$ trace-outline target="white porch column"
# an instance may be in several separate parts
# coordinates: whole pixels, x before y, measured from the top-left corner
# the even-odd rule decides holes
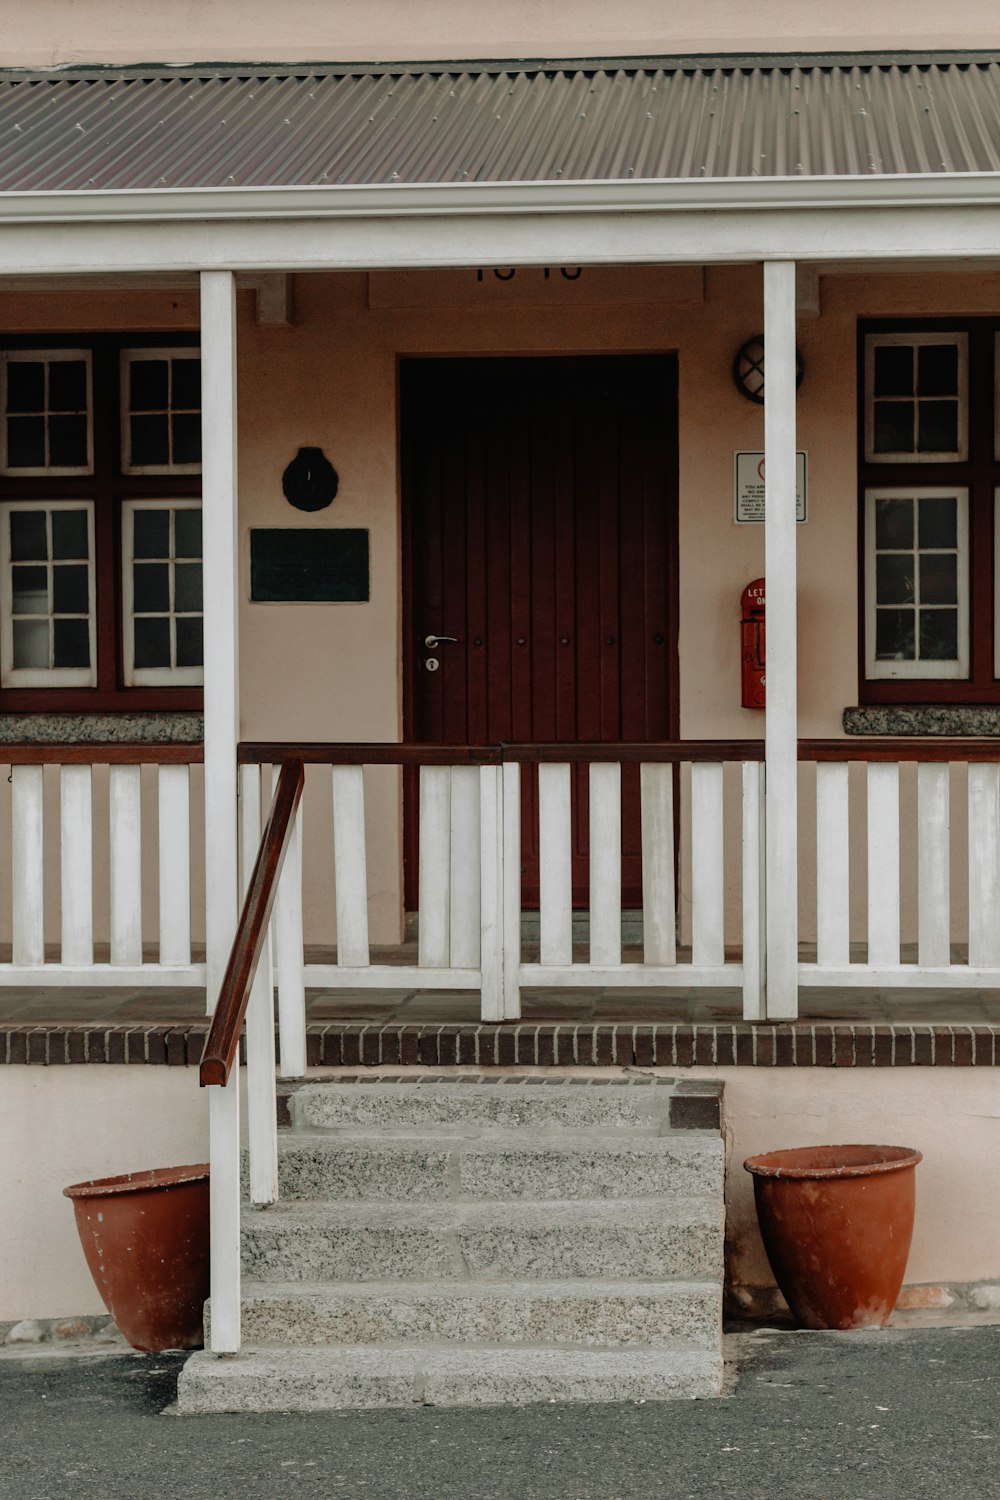
[[[201,344],[202,372],[204,616],[205,663],[204,710],[207,1004],[210,1012],[216,1003],[238,919],[237,743],[239,731],[237,596],[237,507],[235,277],[227,270],[201,273]],[[240,1344],[239,1066],[235,1066],[226,1087],[210,1087],[212,1349],[219,1353],[236,1352]]]
[[[796,369],[795,346],[796,279],[794,262],[764,262],[765,412],[765,562],[767,629],[765,742],[766,784],[766,1011],[768,1019],[788,1019],[797,1016],[798,944],[797,801],[796,484]]]

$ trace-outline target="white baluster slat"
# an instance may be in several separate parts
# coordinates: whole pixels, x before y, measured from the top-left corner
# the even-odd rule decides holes
[[[971,763],[968,768],[969,921],[968,962],[972,968],[994,968],[1000,966],[1000,765]]]
[[[691,773],[692,916],[692,963],[697,966],[719,966],[725,962],[724,927],[724,836],[723,805],[724,787],[723,764],[714,763],[692,763]]]
[[[248,1003],[246,1022],[247,1086],[247,1122],[250,1198],[254,1204],[274,1203],[279,1197],[275,1079],[274,1000],[271,933],[267,931]],[[261,840],[262,824],[261,769],[257,764],[240,767],[241,862],[240,877],[241,900],[246,895]]]
[[[159,959],[161,964],[189,965],[191,955],[190,768],[185,765],[162,765],[158,769],[159,903]]]
[[[369,949],[364,776],[363,766],[334,766],[332,772],[334,863],[337,934],[337,963],[346,967],[367,967],[370,961]]]
[[[948,966],[950,962],[950,769],[947,764],[921,763],[917,767],[918,803],[918,964],[922,967]]]
[[[448,967],[450,957],[450,874],[451,771],[449,767],[425,766],[420,768],[419,816],[419,897],[418,962],[421,967]]]
[[[897,763],[874,762],[867,766],[868,815],[867,820],[868,905],[868,963],[870,967],[897,967],[900,961],[900,854],[899,767]]]
[[[845,966],[850,963],[849,805],[849,767],[847,762],[820,762],[816,764],[817,912],[817,964],[824,967]]]
[[[450,961],[452,967],[477,967],[480,962],[480,932],[481,912],[480,889],[480,768],[476,766],[459,766],[451,770],[450,839],[450,909],[449,913]]]
[[[112,765],[109,775],[110,851],[110,933],[111,963],[133,965],[142,963],[141,879],[142,869],[141,806],[141,771],[138,765]]]
[[[544,965],[566,965],[572,963],[572,885],[571,770],[568,764],[554,763],[538,765],[540,920],[540,962]]]
[[[285,1077],[301,1077],[306,1070],[306,1026],[304,969],[302,891],[302,806],[300,802],[291,830],[274,903],[273,918],[277,951],[278,1016],[280,1040],[280,1076]],[[280,766],[273,769],[275,785],[280,774]]]
[[[502,869],[503,953],[503,1020],[517,1020],[521,1014],[520,983],[521,943],[521,781],[522,769],[519,764],[506,764],[501,769],[502,815]]]
[[[673,764],[643,763],[640,768],[644,962],[648,965],[672,965],[676,963],[676,917],[674,859]]]
[[[93,964],[93,873],[92,768],[88,765],[65,765],[60,768],[61,915],[61,961],[62,965],[87,966]]]
[[[766,1015],[765,964],[764,957],[766,917],[764,827],[764,765],[757,762],[743,762],[742,767],[742,928],[743,1016],[745,1020],[764,1020]]]
[[[43,829],[43,766],[12,766],[12,950],[14,964],[35,965],[44,963]]]
[[[590,959],[592,964],[616,966],[621,964],[621,890],[622,868],[621,841],[621,767],[618,763],[594,762],[589,769],[590,834]]]
[[[481,1017],[484,1022],[498,1022],[504,1018],[503,803],[502,768],[488,765],[476,768],[480,833],[479,849],[481,868],[476,890],[480,897]],[[453,935],[452,954],[455,949]]]

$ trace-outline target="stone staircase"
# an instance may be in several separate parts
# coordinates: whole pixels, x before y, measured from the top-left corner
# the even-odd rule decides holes
[[[474,1077],[328,1080],[298,1087],[290,1094],[290,1128],[279,1133],[281,1202],[266,1210],[243,1209],[243,1350],[232,1360],[198,1352],[186,1363],[177,1393],[180,1412],[320,1410],[347,1407],[647,1400],[718,1395],[722,1378],[723,1166],[719,1088],[645,1077],[604,1079],[488,1075]]]

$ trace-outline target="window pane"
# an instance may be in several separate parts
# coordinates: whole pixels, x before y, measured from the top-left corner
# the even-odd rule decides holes
[[[134,564],[133,585],[134,609],[137,614],[170,611],[169,589],[169,563],[147,564]]]
[[[175,620],[177,658],[176,665],[180,667],[203,666],[203,623],[201,618],[186,617]]]
[[[876,500],[875,506],[876,526],[876,546],[880,549],[908,549],[913,547],[913,500],[906,498],[884,498]]]
[[[904,396],[913,394],[913,347],[909,345],[885,345],[875,347],[874,354],[875,387],[874,394],[878,396]]]
[[[131,411],[164,411],[168,405],[168,361],[148,359],[133,360],[129,363],[130,377],[129,401]]]
[[[49,464],[56,468],[82,468],[88,465],[87,437],[88,419],[85,415],[75,416],[53,416],[49,418]]]
[[[172,403],[173,408],[199,411],[201,404],[201,382],[200,378],[201,364],[200,359],[176,358],[172,362]]]
[[[36,567],[14,566],[12,570],[12,612],[16,615],[36,614],[48,615],[48,571],[46,567]]]
[[[47,620],[13,620],[13,668],[49,668],[49,625]]]
[[[44,410],[45,403],[44,390],[44,366],[43,362],[25,361],[10,362],[7,367],[7,411],[12,412],[40,412]]]
[[[165,558],[169,556],[169,511],[165,509],[137,509],[133,514],[133,557],[144,558],[154,557]]]
[[[908,609],[879,609],[876,613],[876,657],[880,660],[913,660],[915,655],[915,611]]]
[[[62,565],[53,569],[53,612],[57,614],[86,614],[89,610],[89,587],[88,568],[84,565]]]
[[[163,466],[169,463],[168,436],[168,417],[164,415],[131,417],[131,466]]]
[[[925,453],[954,453],[958,448],[958,401],[919,401],[918,406],[918,451]]]
[[[918,348],[918,390],[921,395],[929,396],[958,394],[958,347],[953,344],[931,344]]]
[[[44,468],[46,464],[45,441],[45,421],[43,417],[17,417],[7,419],[7,462],[9,468]]]
[[[958,596],[957,585],[957,554],[936,554],[930,553],[920,557],[920,597],[923,604],[957,603]]]
[[[894,604],[912,602],[915,596],[914,587],[914,556],[910,554],[902,555],[887,554],[876,557],[876,600],[878,604]]]
[[[202,558],[202,515],[200,509],[179,509],[174,512],[174,536],[175,556],[182,557]]]
[[[87,408],[86,365],[83,360],[52,361],[49,366],[49,388],[48,407],[51,412],[85,412]]]
[[[874,406],[874,451],[878,453],[911,452],[914,446],[913,427],[913,402],[891,402],[875,401]]]
[[[90,666],[89,623],[85,620],[74,620],[56,619],[53,624],[54,667],[79,667],[86,668]]]
[[[952,497],[922,497],[919,502],[919,545],[923,548],[957,548],[957,500]]]
[[[57,510],[52,512],[52,554],[55,559],[85,559],[89,557],[89,547],[87,513],[84,509],[77,510]]]
[[[136,618],[134,622],[134,664],[136,668],[151,667],[170,667],[170,622],[168,618]]]
[[[13,561],[38,560],[47,560],[48,552],[45,512],[38,510],[13,510],[10,515],[11,557]]]
[[[940,609],[920,610],[920,658],[926,660],[956,660],[958,656],[958,610]]]
[[[173,445],[172,462],[176,464],[186,464],[201,463],[201,417],[196,414],[179,414],[172,417],[172,427]]]
[[[179,612],[201,612],[203,608],[202,577],[202,568],[200,562],[191,564],[178,564],[175,568],[175,610]]]

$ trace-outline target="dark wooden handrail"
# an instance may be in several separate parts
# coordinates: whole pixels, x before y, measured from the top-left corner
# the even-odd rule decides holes
[[[226,1085],[237,1053],[251,990],[268,928],[277,886],[304,784],[304,768],[301,759],[288,758],[282,764],[269,814],[244,902],[236,934],[200,1063],[200,1085]]]
[[[489,765],[542,762],[587,762],[607,760],[622,762],[751,761],[764,759],[764,740],[732,741],[699,740],[663,742],[560,742],[482,746],[385,743],[299,743],[245,742],[237,747],[240,764],[279,764],[291,757],[305,764],[427,766]]]
[[[1000,762],[1000,738],[966,737],[911,736],[871,738],[851,736],[843,739],[819,740],[804,740],[799,742],[799,760],[815,762]]]
[[[42,743],[0,743],[0,765],[77,765],[81,764],[124,765],[158,764],[167,765],[203,763],[204,758],[203,743],[172,743],[148,744],[108,742]]]

